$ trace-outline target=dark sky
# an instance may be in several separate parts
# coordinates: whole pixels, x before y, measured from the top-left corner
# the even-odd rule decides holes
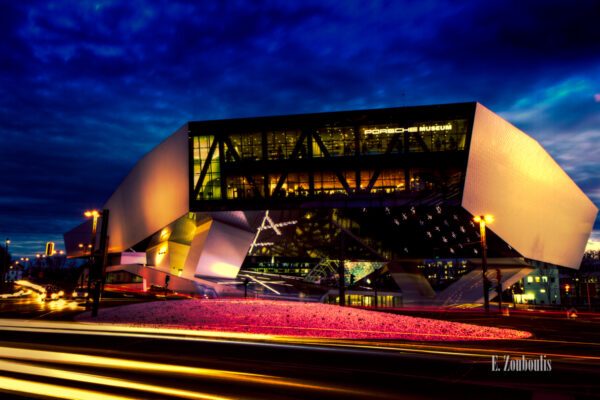
[[[11,251],[18,256],[42,252],[46,241],[53,240],[63,249],[62,234],[84,220],[82,210],[101,207],[128,172],[141,157],[188,120],[196,120],[473,101],[478,101],[539,141],[596,204],[600,205],[600,1],[591,1],[352,1],[348,0],[163,2],[127,1],[1,1],[0,30],[0,235],[11,238]],[[594,236],[600,242],[600,222],[596,221]]]

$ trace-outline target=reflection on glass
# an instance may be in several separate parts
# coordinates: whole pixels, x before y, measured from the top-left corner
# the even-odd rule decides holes
[[[209,162],[207,172],[202,182],[200,190],[197,199],[221,199],[220,175],[219,154],[218,148],[215,150],[210,160],[207,160],[209,152],[214,140],[214,136],[200,136],[194,138],[193,142],[194,166],[194,184],[196,186],[206,162]]]
[[[227,185],[227,198],[231,199],[253,198],[258,196],[256,195],[264,196],[264,176],[260,175],[253,175],[249,177],[238,175],[228,176],[226,181]]]
[[[316,196],[331,195],[346,195],[348,194],[343,185],[335,173],[327,171],[329,172],[314,172],[314,191]],[[346,180],[351,190],[355,188],[356,184],[355,177],[355,171],[342,171],[341,174]]]
[[[267,133],[267,151],[269,160],[279,160],[290,159],[293,153],[293,151],[301,135],[301,130],[288,130],[286,131],[275,131]],[[299,150],[297,158],[307,158],[306,140],[305,138]]]
[[[397,170],[387,169],[380,172],[375,181],[370,193],[385,194],[400,193],[405,191],[405,187],[404,170]],[[366,189],[373,175],[373,171],[361,171],[361,185]],[[366,179],[362,179],[364,173]]]
[[[261,160],[263,156],[262,151],[262,133],[242,133],[240,134],[232,134],[228,136],[233,146],[233,149],[226,148],[225,153],[225,162],[231,162],[235,161],[234,152],[237,154],[240,159],[245,161],[250,160],[255,160],[253,161]]]
[[[351,156],[355,154],[355,136],[353,127],[327,127],[316,130],[322,142],[331,157]],[[313,157],[317,158],[326,157],[315,139],[313,142]]]
[[[276,186],[282,176],[279,174],[273,174],[269,175],[269,189],[272,197],[307,197],[309,194],[310,183],[308,173],[304,172],[296,173],[292,172],[287,174],[279,191],[280,192],[275,193]]]

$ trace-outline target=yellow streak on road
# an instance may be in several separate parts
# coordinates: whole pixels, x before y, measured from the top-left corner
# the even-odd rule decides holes
[[[50,329],[55,332],[102,335],[153,337],[162,339],[169,338],[184,340],[209,340],[213,339],[220,340],[224,339],[262,341],[279,343],[317,345],[319,346],[330,345],[341,347],[359,347],[363,345],[378,349],[399,350],[409,351],[407,348],[417,348],[424,352],[444,351],[444,354],[458,353],[457,355],[476,355],[473,353],[464,352],[478,352],[486,354],[502,352],[508,354],[543,355],[576,359],[595,360],[600,360],[600,357],[553,353],[524,352],[520,350],[511,350],[493,349],[427,344],[421,344],[378,342],[344,339],[312,338],[294,337],[279,335],[269,335],[208,331],[186,330],[162,328],[135,327],[129,326],[104,324],[98,325],[67,322],[15,320],[0,320],[0,330],[17,329],[29,331],[44,332]],[[561,343],[599,345],[598,343],[573,342],[536,339],[511,339],[511,341]]]
[[[557,357],[586,360],[600,360],[599,356],[588,356],[560,353],[536,352],[524,351],[520,349],[513,350],[493,348],[494,349],[439,345],[401,343],[389,343],[358,341],[349,340],[345,341],[334,340],[323,342],[314,341],[314,338],[311,344],[320,345],[327,345],[339,347],[350,347],[365,348],[383,350],[397,350],[438,354],[474,356],[475,357],[489,357],[489,354],[511,354],[535,356],[544,355],[550,357]],[[304,340],[296,338],[295,341],[299,343],[304,343],[308,344],[308,340]],[[468,353],[464,351],[479,352],[479,353]]]
[[[0,390],[38,395],[42,394],[60,399],[77,400],[136,400],[133,398],[125,397],[80,389],[50,384],[33,382],[19,379],[0,377]]]
[[[159,386],[144,384],[126,380],[64,370],[45,367],[39,367],[17,362],[0,360],[0,370],[26,374],[42,376],[67,380],[108,386],[156,393],[193,399],[220,400],[226,400],[226,397],[216,396],[203,393],[175,389]]]
[[[303,389],[349,393],[357,393],[348,389],[326,386],[300,383],[281,377],[266,375],[223,370],[154,363],[114,358],[71,353],[4,347],[0,347],[0,357],[24,360],[48,362],[67,364],[83,365],[115,369],[115,368],[132,369],[147,371],[157,371],[171,373],[177,373],[200,376],[212,379],[230,380]]]

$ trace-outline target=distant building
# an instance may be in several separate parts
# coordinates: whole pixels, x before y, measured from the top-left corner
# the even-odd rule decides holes
[[[518,293],[513,294],[515,303],[521,303],[539,305],[561,305],[561,297],[559,281],[559,270],[554,266],[548,266],[543,268],[537,268],[519,282],[520,289]]]
[[[10,282],[21,280],[23,276],[23,267],[20,265],[11,265],[8,270],[6,276],[6,280]]]

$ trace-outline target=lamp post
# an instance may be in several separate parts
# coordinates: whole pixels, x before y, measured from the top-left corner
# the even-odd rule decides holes
[[[85,211],[84,216],[88,218],[93,217],[92,233],[92,237],[90,247],[89,263],[88,272],[88,293],[90,293],[92,280],[92,270],[94,263],[94,247],[96,239],[97,224],[97,220],[100,214],[97,210],[93,210],[89,211]],[[90,296],[86,297],[86,310],[89,310]]]
[[[5,285],[5,279],[6,275],[8,272],[8,267],[9,261],[8,244],[10,243],[10,239],[6,237],[5,244],[5,256],[3,261],[3,265],[2,274],[0,278],[0,289],[3,289]]]
[[[482,275],[483,285],[484,299],[484,303],[485,313],[489,312],[489,295],[488,290],[487,267],[487,256],[486,233],[486,222],[490,223],[494,221],[493,217],[491,215],[479,216],[475,216],[473,221],[479,223],[480,227],[481,246],[482,254]]]

